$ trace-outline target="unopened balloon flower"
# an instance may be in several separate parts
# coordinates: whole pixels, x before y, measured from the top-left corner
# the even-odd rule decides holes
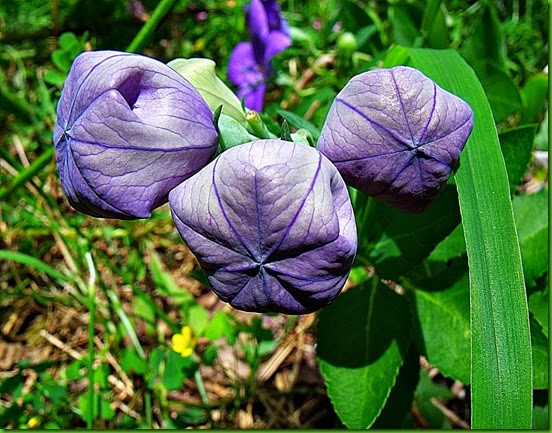
[[[355,219],[346,186],[333,164],[319,152],[306,145],[274,139],[253,141],[227,150],[194,176],[171,191],[169,201],[174,221],[183,239],[197,258],[216,294],[235,308],[255,312],[278,312],[290,314],[308,313],[326,306],[339,294],[347,278],[356,253],[357,243]]]
[[[228,77],[231,82],[238,87],[238,98],[244,97],[245,107],[257,111],[262,110],[267,81],[272,74],[271,59],[291,45],[287,23],[280,15],[280,9],[278,3],[274,0],[252,0],[246,12],[246,21],[251,37],[251,42],[240,42],[234,49],[230,57],[228,65]]]
[[[149,217],[153,209],[166,202],[169,190],[205,166],[218,147],[218,137],[211,120],[211,110],[195,88],[173,69],[158,61],[144,56],[111,51],[83,52],[74,62],[65,83],[58,106],[54,135],[57,164],[63,189],[71,205],[76,209],[91,216],[126,219]]]
[[[408,67],[399,66],[392,69],[381,69],[363,73],[351,79],[334,100],[322,130],[317,148],[334,163],[348,184],[402,211],[421,212],[435,200],[447,181],[471,132],[473,125],[473,114],[469,105],[461,99],[441,88],[418,70]]]

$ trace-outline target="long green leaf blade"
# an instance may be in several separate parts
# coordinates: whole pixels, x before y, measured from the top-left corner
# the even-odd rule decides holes
[[[456,52],[448,50],[409,49],[413,64],[440,85],[468,102],[474,111],[474,129],[461,158],[460,165],[455,177],[457,186],[468,255],[470,278],[470,317],[472,333],[471,347],[472,359],[471,375],[472,391],[472,428],[525,429],[531,428],[532,412],[532,372],[531,345],[528,310],[519,244],[516,232],[506,171],[491,111],[483,90],[474,72]]]

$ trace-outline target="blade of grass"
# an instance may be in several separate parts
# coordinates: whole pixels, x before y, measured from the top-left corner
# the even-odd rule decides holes
[[[65,275],[56,270],[52,267],[38,259],[32,256],[27,255],[22,253],[4,250],[0,250],[0,259],[9,260],[32,267],[39,271],[43,272],[51,277],[59,280],[71,282],[75,282],[75,280],[72,276]]]
[[[460,160],[460,166],[455,175],[467,249],[470,281],[471,352],[472,358],[471,372],[472,428],[499,429],[531,429],[532,411],[532,357],[528,310],[519,243],[516,232],[507,175],[491,110],[482,87],[473,71],[454,50],[408,49],[414,65],[440,85],[468,102],[474,111],[474,129]]]
[[[89,407],[88,405],[89,412],[87,418],[87,428],[92,429],[95,416],[94,411],[94,404],[96,397],[94,383],[94,372],[95,350],[94,342],[95,330],[95,289],[96,273],[93,260],[90,252],[86,252],[85,256],[89,271],[88,291],[89,303],[89,333],[88,337],[89,361],[88,371],[89,381]]]

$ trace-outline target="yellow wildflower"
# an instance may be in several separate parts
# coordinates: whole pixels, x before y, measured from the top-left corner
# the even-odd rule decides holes
[[[171,339],[172,343],[172,349],[183,357],[190,356],[193,352],[197,339],[192,333],[192,329],[187,325],[182,328],[181,333],[173,335]]]
[[[30,418],[27,423],[28,428],[32,429],[36,428],[40,424],[40,420],[37,416]]]

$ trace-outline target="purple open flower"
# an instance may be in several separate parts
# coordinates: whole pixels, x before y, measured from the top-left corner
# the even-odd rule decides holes
[[[170,190],[206,165],[218,146],[218,137],[211,120],[212,113],[200,94],[178,73],[163,63],[144,56],[110,51],[84,52],[76,58],[66,80],[58,106],[54,135],[57,163],[63,189],[71,205],[76,209],[91,216],[123,219],[144,218],[149,217],[153,209],[166,202]]]
[[[267,81],[272,72],[271,61],[273,57],[291,45],[287,23],[280,15],[280,9],[278,3],[274,0],[252,0],[246,13],[246,21],[251,37],[251,42],[241,42],[234,49],[230,57],[228,67],[228,76],[230,81],[238,87],[238,98],[244,98],[246,107],[258,111],[262,110]]]
[[[448,179],[472,130],[473,124],[473,114],[469,105],[458,97],[442,89],[420,72],[412,68],[399,66],[392,69],[383,69],[367,72],[354,77],[336,97],[323,127],[317,148],[334,163],[348,184],[390,205],[407,212],[418,212],[423,210],[436,198]]]
[[[339,293],[345,282],[356,253],[357,242],[355,221],[346,186],[335,167],[319,152],[305,145],[277,140],[259,140],[229,149],[197,174],[174,189],[168,196],[173,218],[182,237],[197,258],[216,294],[235,308],[253,312],[278,312],[290,314],[301,314],[314,311],[330,303]]]

